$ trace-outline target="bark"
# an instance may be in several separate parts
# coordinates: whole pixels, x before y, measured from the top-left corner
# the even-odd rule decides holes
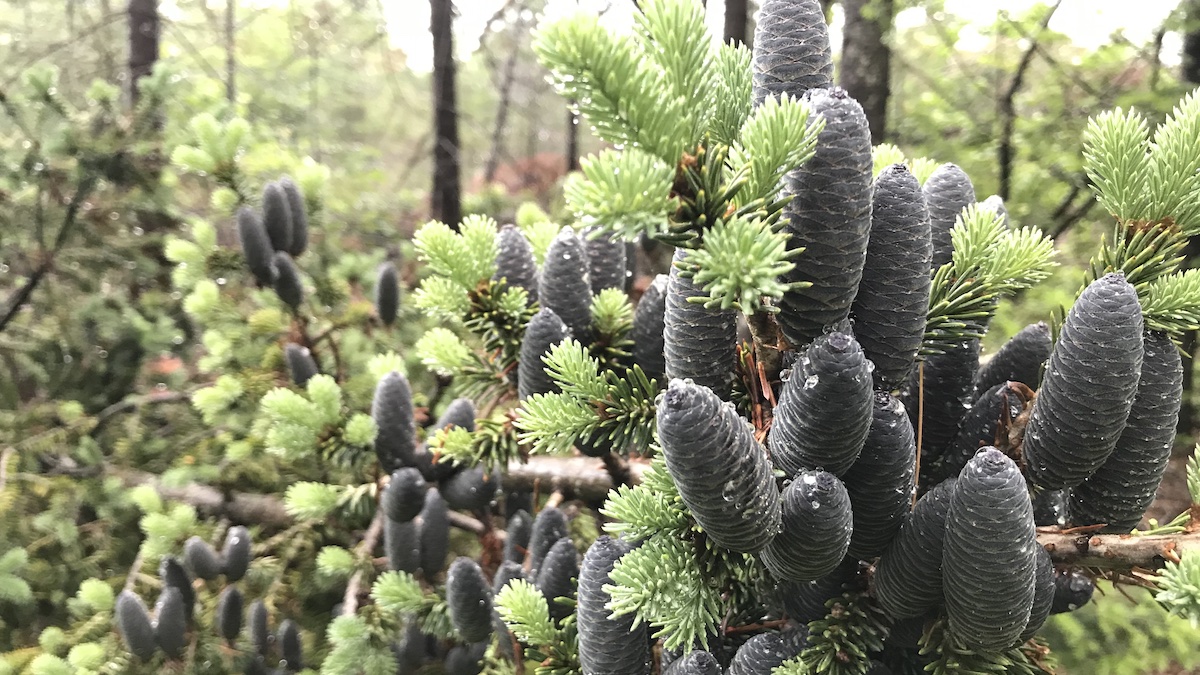
[[[890,71],[891,49],[887,41],[894,15],[894,0],[844,0],[845,22],[843,32],[840,85],[861,104],[867,118],[873,145],[886,139],[887,106],[890,95]]]
[[[458,118],[455,84],[456,68],[453,52],[453,39],[452,30],[454,10],[452,0],[431,0],[431,31],[434,51],[433,72],[435,131],[434,156],[434,181],[432,193],[431,215],[456,229],[461,219],[461,172],[459,151]]]
[[[1039,40],[1062,2],[1058,0],[1048,10],[1040,23],[1040,29],[1028,40],[1028,44],[1021,55],[1016,69],[999,102],[1002,125],[1001,135],[998,146],[999,186],[997,193],[1003,200],[1011,199],[1011,184],[1016,152],[1014,136],[1017,117],[1015,97],[1023,85],[1024,79],[1039,44]]]
[[[502,155],[504,151],[504,141],[507,124],[512,101],[512,92],[515,81],[516,67],[524,34],[524,23],[518,19],[518,24],[514,28],[514,43],[504,65],[503,77],[500,87],[498,107],[492,134],[491,148],[485,164],[484,177],[485,183],[490,183],[494,177]]]
[[[1183,39],[1182,58],[1182,76],[1185,81],[1194,84],[1200,84],[1200,0],[1185,0],[1183,9],[1185,21],[1185,30]]]
[[[236,100],[236,0],[226,0],[225,29],[226,73],[226,93],[227,99],[232,105]]]
[[[749,44],[749,35],[748,31],[749,21],[749,0],[726,0],[724,18],[723,39],[725,43],[735,44]]]
[[[566,134],[567,138],[566,157],[566,167],[568,172],[579,170],[579,131],[578,127],[580,119],[578,114],[568,106],[567,117],[567,125]]]
[[[129,92],[131,104],[136,106],[140,99],[140,80],[151,73],[159,57],[160,27],[157,0],[130,0],[127,9],[129,25]]]

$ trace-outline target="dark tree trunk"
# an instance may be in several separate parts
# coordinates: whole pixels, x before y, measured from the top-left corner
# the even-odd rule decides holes
[[[151,73],[158,59],[159,52],[160,25],[157,4],[157,0],[130,0],[127,8],[129,27],[129,91],[131,103],[136,106],[140,99],[140,80]]]
[[[236,0],[226,0],[225,29],[226,73],[226,87],[227,99],[232,105],[236,100]]]
[[[726,0],[724,18],[723,38],[725,43],[736,44],[748,44],[749,6],[748,0]]]
[[[840,86],[861,104],[867,117],[873,143],[877,144],[886,139],[887,125],[887,106],[890,95],[890,64],[891,50],[885,39],[890,31],[894,14],[894,0],[842,0],[845,16],[840,72]]]
[[[504,142],[506,135],[508,118],[512,100],[512,91],[515,83],[516,67],[520,52],[521,41],[524,35],[524,24],[519,18],[518,23],[513,27],[514,33],[514,43],[504,65],[503,77],[500,90],[500,95],[495,122],[493,129],[491,148],[485,162],[484,181],[489,184],[494,178],[504,150]]]
[[[566,159],[566,166],[568,172],[579,170],[579,128],[578,130],[579,117],[570,106],[567,112],[567,125],[566,134],[567,138]]]
[[[452,29],[454,8],[451,0],[431,0],[431,29],[434,50],[433,73],[435,120],[434,166],[434,181],[431,207],[433,216],[456,230],[461,219],[461,191],[458,122],[455,86],[455,68]]]
[[[1182,76],[1185,81],[1194,84],[1200,84],[1200,0],[1184,0],[1183,7],[1185,23],[1182,53]]]

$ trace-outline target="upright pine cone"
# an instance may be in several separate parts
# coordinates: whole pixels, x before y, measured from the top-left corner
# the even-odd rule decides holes
[[[843,476],[853,509],[853,534],[848,551],[851,556],[860,559],[871,559],[882,553],[898,531],[909,509],[914,488],[915,452],[915,436],[902,404],[887,392],[875,392],[870,431],[862,450],[854,464]]]
[[[867,121],[861,105],[842,89],[836,87],[831,89],[812,89],[806,96],[812,108],[811,118],[823,118],[825,124],[818,137],[814,157],[784,178],[785,192],[794,198],[784,209],[789,249],[804,247],[803,262],[783,277],[786,282],[810,282],[812,286],[788,290],[781,300],[777,320],[784,335],[793,346],[800,347],[822,334],[827,327],[847,319],[863,273],[872,216],[872,146]]]
[[[772,463],[790,477],[803,469],[821,468],[839,476],[845,473],[857,459],[870,430],[872,413],[872,389],[871,366],[853,336],[844,332],[832,332],[812,342],[786,382],[775,410],[769,440]]]
[[[263,222],[273,249],[277,252],[289,252],[291,248],[292,230],[292,218],[287,196],[277,182],[269,182],[264,187],[262,199]]]
[[[942,583],[943,540],[946,520],[956,479],[952,478],[937,485],[918,500],[915,507],[879,560],[876,569],[875,581],[876,597],[884,611],[894,619],[918,617],[941,605],[943,596]]]
[[[605,588],[612,583],[609,575],[617,561],[630,550],[630,545],[622,540],[601,536],[588,548],[579,572],[577,621],[578,625],[578,651],[580,664],[584,675],[648,675],[650,671],[650,651],[644,622],[635,623],[635,616],[631,614],[613,618],[607,605],[611,598]]]
[[[590,284],[593,294],[597,294],[602,290],[607,288],[624,289],[626,269],[626,243],[603,232],[596,232],[590,227],[581,233],[587,254]]]
[[[553,348],[571,335],[567,326],[554,311],[547,307],[542,307],[532,318],[527,325],[522,339],[518,369],[518,384],[519,398],[523,400],[535,394],[558,392],[558,386],[546,371],[546,366],[542,359]]]
[[[526,289],[530,303],[538,299],[538,277],[536,264],[531,245],[523,233],[513,225],[507,224],[500,228],[497,238],[496,270],[493,280],[503,280],[511,287],[519,287]]]
[[[684,503],[715,544],[734,551],[752,553],[763,549],[780,530],[780,497],[765,449],[754,438],[753,430],[729,403],[723,403],[709,388],[684,380],[673,379],[662,397],[657,416],[657,427],[667,467]]]
[[[1112,273],[1091,283],[1081,294],[1068,314],[1052,354],[1026,427],[1023,450],[1027,470],[1035,483],[1044,488],[1055,489],[1077,486],[1094,473],[1111,455],[1126,424],[1137,389],[1143,360],[1143,320],[1136,292],[1122,274]]]
[[[1183,369],[1180,353],[1165,333],[1147,332],[1144,342],[1144,358],[1137,390],[1126,425],[1111,455],[1093,474],[1070,492],[1069,511],[1071,523],[1082,525],[1106,523],[1108,532],[1127,532],[1137,526],[1156,494],[1169,460],[1175,436],[1183,395]]]
[[[782,529],[760,554],[761,559],[775,577],[793,581],[812,581],[831,573],[846,555],[853,531],[853,522],[850,499],[845,486],[833,474],[823,471],[803,471],[782,492]]]
[[[237,212],[237,223],[239,238],[246,263],[260,287],[271,286],[274,282],[276,272],[271,242],[257,213],[251,207],[243,206]]]
[[[309,238],[308,221],[304,198],[297,184],[288,176],[283,176],[278,183],[287,200],[291,226],[290,246],[287,251],[295,258],[303,254],[307,247]]]
[[[977,399],[990,388],[1008,381],[1019,382],[1033,389],[1038,389],[1042,366],[1050,355],[1052,346],[1050,329],[1043,321],[1024,327],[1011,338],[983,365],[979,369],[974,382],[972,398]]]
[[[551,243],[547,251],[539,281],[538,298],[542,307],[552,310],[570,329],[575,338],[585,345],[591,341],[592,326],[591,302],[592,294],[588,271],[589,267],[586,249],[583,241],[571,228],[564,228]]]
[[[1037,540],[1031,503],[1025,481],[1015,463],[996,448],[984,448],[970,461],[961,473],[955,486],[946,520],[943,554],[943,582],[950,629],[970,649],[998,651],[1015,645],[1027,625],[1034,602]]]
[[[376,426],[375,451],[381,466],[388,474],[404,466],[413,466],[416,460],[415,433],[411,389],[406,377],[396,370],[383,376],[375,389],[371,414]]]
[[[632,334],[634,363],[638,365],[648,377],[661,382],[665,372],[664,339],[664,325],[668,276],[660,274],[656,276],[641,297],[635,310]]]
[[[832,84],[833,68],[832,53],[827,26],[821,4],[818,0],[763,0],[753,39],[753,103],[760,106],[767,97],[785,94],[797,99],[810,89],[828,87]]]
[[[702,304],[690,302],[690,298],[709,296],[689,279],[681,276],[679,266],[686,263],[686,250],[676,249],[666,291],[664,327],[665,378],[688,378],[698,384],[709,388],[720,398],[729,399],[736,357],[737,315],[735,310],[706,309]]]
[[[920,185],[904,164],[895,164],[884,169],[874,183],[870,232],[863,275],[851,309],[855,335],[867,356],[875,364],[874,379],[877,386],[889,390],[904,385],[923,340],[931,283],[928,271],[931,264],[930,217]]]
[[[949,163],[941,166],[927,179],[923,187],[927,202],[931,221],[931,238],[933,246],[932,266],[934,270],[951,261],[953,249],[950,233],[957,219],[966,207],[975,204],[975,192],[969,176],[958,166]]]

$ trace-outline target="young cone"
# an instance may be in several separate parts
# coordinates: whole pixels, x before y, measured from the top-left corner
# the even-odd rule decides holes
[[[1095,589],[1094,581],[1082,569],[1055,570],[1055,592],[1051,610],[1051,615],[1074,611],[1090,602]]]
[[[180,598],[183,604],[183,614],[189,624],[194,613],[195,597],[195,591],[192,578],[178,559],[172,556],[166,556],[161,559],[159,567],[159,576],[164,588],[169,587],[177,588],[180,593]]]
[[[287,250],[294,257],[298,257],[304,253],[307,247],[309,238],[307,213],[303,196],[299,188],[291,178],[285,175],[279,180],[278,185],[286,197],[291,226],[290,231],[290,245]]]
[[[415,521],[395,521],[385,517],[384,524],[384,551],[388,561],[388,566],[390,570],[414,573],[420,568],[421,551],[420,542],[421,529]]]
[[[287,253],[291,249],[292,227],[292,218],[287,196],[277,182],[269,182],[264,187],[262,195],[263,224],[271,243],[272,248],[277,252]]]
[[[1179,351],[1165,333],[1148,332],[1144,341],[1145,351],[1137,390],[1126,425],[1111,455],[1094,474],[1070,491],[1069,514],[1072,524],[1083,525],[1106,523],[1108,532],[1127,532],[1137,526],[1156,494],[1171,455],[1183,396],[1183,369]]]
[[[243,206],[237,212],[237,223],[240,243],[247,266],[261,287],[270,286],[274,283],[276,272],[271,242],[256,212],[248,206]]]
[[[274,281],[274,289],[278,297],[295,312],[303,301],[304,296],[303,283],[299,271],[291,257],[284,251],[277,251],[273,258],[276,275]]]
[[[235,586],[226,586],[219,597],[216,615],[217,633],[231,645],[235,643],[240,632],[244,599],[240,590]]]
[[[789,251],[803,246],[802,262],[783,277],[786,282],[810,282],[812,286],[788,290],[781,300],[777,320],[786,339],[795,347],[801,347],[822,334],[826,328],[846,319],[856,295],[864,267],[872,214],[872,153],[870,133],[862,107],[841,88],[809,90],[806,96],[812,108],[811,116],[823,118],[826,125],[819,134],[814,157],[784,178],[785,191],[794,198],[784,209]]]
[[[189,618],[183,594],[175,586],[164,586],[156,606],[154,626],[155,640],[161,650],[169,657],[173,659],[181,658],[187,646],[186,631]]]
[[[978,367],[980,340],[973,339],[954,344],[943,353],[931,355],[915,366],[901,395],[914,430],[921,426],[921,450],[923,467],[932,467],[941,456],[946,447],[957,435],[960,422],[970,407],[972,383]],[[925,483],[927,475],[924,469],[920,481]],[[923,403],[921,399],[922,369],[923,367]],[[923,425],[920,414],[923,410]]]
[[[874,183],[870,232],[863,275],[851,309],[855,335],[867,356],[875,364],[874,379],[877,387],[891,390],[903,385],[910,371],[923,340],[931,286],[928,270],[931,264],[930,217],[919,183],[904,164],[894,164],[884,169]]]
[[[644,622],[635,623],[636,617],[633,613],[613,618],[607,606],[611,599],[605,588],[612,583],[609,575],[616,562],[632,548],[622,540],[601,536],[589,548],[583,559],[579,574],[577,619],[578,627],[578,653],[583,675],[648,675],[650,671],[650,651]]]
[[[245,576],[252,558],[251,546],[252,542],[249,530],[243,526],[233,526],[227,532],[222,551],[223,570],[227,583],[235,583]]]
[[[549,507],[541,510],[534,519],[528,545],[531,575],[535,578],[545,557],[553,545],[560,539],[569,536],[566,518],[562,511],[555,507]]]
[[[390,481],[384,490],[381,501],[386,516],[393,521],[402,522],[410,521],[418,515],[425,503],[425,493],[429,485],[415,467],[404,467],[392,473]]]
[[[380,378],[373,397],[371,415],[376,424],[375,451],[381,467],[389,473],[405,466],[415,465],[415,428],[413,416],[411,388],[406,377],[397,371],[393,371]]]
[[[499,474],[495,471],[488,471],[483,464],[461,470],[440,484],[441,495],[452,509],[467,511],[484,511],[495,500],[499,482]]]
[[[1059,339],[1052,353],[1026,428],[1023,451],[1027,471],[1037,485],[1051,490],[1077,486],[1095,472],[1110,456],[1125,426],[1136,392],[1143,359],[1143,321],[1136,291],[1121,274],[1114,273],[1092,282],[1077,299],[1064,322]]]
[[[780,529],[780,496],[765,450],[754,437],[753,430],[731,405],[723,402],[708,388],[685,380],[673,379],[660,400],[657,415],[657,428],[668,471],[677,487],[683,502],[714,543],[732,551],[752,553],[763,549]]]
[[[555,543],[545,557],[537,575],[536,586],[547,600],[551,617],[559,621],[565,619],[571,612],[572,605],[560,602],[558,598],[567,598],[574,601],[576,593],[576,580],[579,575],[578,555],[574,545],[569,537],[563,537]]]
[[[1011,226],[1008,212],[1004,201],[1000,196],[993,194],[986,198],[981,204],[982,207],[989,209],[1001,217],[1003,225],[1007,228]]]
[[[249,637],[256,652],[261,655],[265,656],[270,646],[270,636],[268,622],[268,612],[264,602],[260,599],[252,603],[248,612],[247,620]]]
[[[945,524],[956,479],[952,478],[939,484],[922,496],[877,564],[874,578],[876,598],[887,614],[894,619],[919,617],[942,603],[942,565]]]
[[[638,365],[649,378],[662,382],[665,372],[664,339],[664,325],[668,276],[660,274],[656,276],[641,297],[635,310],[632,334],[634,363]]]
[[[425,495],[425,504],[419,516],[421,525],[418,536],[419,544],[418,561],[427,579],[438,575],[443,568],[449,549],[450,528],[447,502],[436,487],[427,491]]]
[[[776,407],[768,441],[773,465],[791,477],[804,469],[821,468],[839,476],[845,473],[856,461],[870,430],[872,413],[872,389],[871,366],[854,337],[847,332],[835,332],[822,336],[811,343],[785,383]]]
[[[626,251],[625,242],[613,238],[605,232],[594,233],[591,227],[581,233],[588,259],[589,279],[593,295],[597,294],[605,288],[625,289]]]
[[[504,560],[522,564],[526,556],[533,527],[533,519],[526,511],[522,510],[513,514],[508,521],[504,546]]]
[[[575,338],[587,345],[591,340],[591,302],[592,294],[588,271],[589,265],[585,245],[581,238],[570,228],[564,228],[551,243],[547,251],[539,279],[538,298],[542,307],[552,310],[570,329]]]
[[[394,323],[397,316],[399,301],[399,285],[397,271],[393,263],[389,261],[381,264],[377,273],[374,301],[377,314],[384,325],[390,326]]]
[[[728,675],[771,675],[773,669],[800,654],[807,642],[807,629],[800,629],[779,633],[762,633],[751,638],[738,649],[728,671]]]
[[[681,276],[678,265],[686,261],[686,250],[677,248],[669,276],[664,307],[664,370],[666,379],[688,378],[697,384],[707,387],[722,399],[729,399],[736,357],[737,312],[733,310],[706,309],[702,304],[689,302],[691,298],[708,297],[707,293],[696,287],[692,280]]]
[[[309,349],[298,344],[289,342],[284,349],[285,359],[292,382],[299,387],[305,386],[308,380],[319,373],[319,369]]]
[[[1035,550],[1034,599],[1029,618],[1019,640],[1023,642],[1033,637],[1042,626],[1050,614],[1055,596],[1055,577],[1053,563],[1049,554],[1040,544]]]
[[[950,233],[957,219],[965,208],[975,203],[975,193],[971,180],[963,170],[954,164],[943,164],[930,175],[923,187],[931,219],[932,266],[934,270],[951,261],[953,249]]]
[[[221,561],[215,549],[201,538],[194,535],[185,542],[183,556],[185,565],[197,577],[209,581],[216,579],[221,574],[222,568]]]
[[[845,487],[833,474],[822,471],[806,471],[800,473],[782,492],[782,528],[779,533],[762,552],[760,558],[776,578],[794,581],[808,581],[817,579],[831,573],[845,557],[853,532],[853,521],[850,499]]]
[[[434,428],[440,430],[455,427],[471,431],[475,430],[476,409],[473,401],[469,398],[461,397],[451,401],[436,422]]]
[[[296,623],[290,619],[286,619],[281,624],[278,630],[277,639],[282,660],[286,662],[288,670],[303,671],[302,646],[299,629]]]
[[[662,670],[662,675],[721,675],[722,670],[718,661],[714,655],[706,651],[694,650],[673,661],[669,666]]]
[[[496,271],[493,276],[493,280],[503,280],[511,287],[520,287],[527,291],[530,304],[538,300],[538,277],[536,264],[531,245],[523,233],[512,224],[506,224],[500,228],[497,239]]]
[[[961,421],[956,435],[939,458],[938,468],[932,472],[936,480],[958,475],[980,448],[997,443],[997,434],[1007,429],[1024,411],[1029,401],[1029,390],[1022,385],[1010,382],[1004,382],[993,387],[978,398]]]
[[[969,649],[995,651],[1007,649],[1017,642],[1029,619],[1034,600],[1037,540],[1031,504],[1025,481],[1015,463],[996,448],[984,448],[968,463],[957,480],[946,520],[943,553],[943,581],[949,628]]]
[[[542,357],[549,352],[550,348],[560,343],[571,335],[567,326],[554,311],[543,306],[533,317],[527,325],[522,341],[518,366],[518,382],[519,398],[523,400],[535,394],[558,392],[558,386],[546,371],[546,367]]]
[[[477,642],[487,639],[491,633],[492,593],[478,564],[469,558],[459,557],[451,564],[446,581],[446,599],[452,624],[462,639],[468,642]]]
[[[117,629],[127,649],[143,662],[152,659],[158,647],[149,613],[141,598],[130,591],[124,590],[118,596],[114,613]]]
[[[831,86],[833,73],[832,52],[825,17],[819,0],[763,0],[753,39],[753,102],[757,107],[769,96],[779,97],[783,93],[798,99],[809,89]]]
[[[497,569],[493,578],[492,587],[494,594],[498,594],[510,581],[517,580],[527,580],[523,567],[519,563],[509,560],[505,560]]]
[[[987,362],[980,367],[974,381],[972,398],[977,399],[994,386],[1010,381],[1023,383],[1031,389],[1038,389],[1043,365],[1050,355],[1052,347],[1050,329],[1043,321],[1025,327],[1008,340]]]
[[[870,432],[856,462],[843,476],[853,510],[853,533],[848,552],[854,558],[867,560],[880,555],[898,531],[909,509],[914,488],[915,436],[902,404],[886,392],[875,392]]]

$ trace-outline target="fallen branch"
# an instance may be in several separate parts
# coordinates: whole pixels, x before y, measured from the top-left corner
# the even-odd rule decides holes
[[[1169,558],[1185,553],[1200,554],[1200,532],[1150,536],[1101,534],[1065,534],[1057,532],[1038,532],[1038,541],[1050,554],[1055,564],[1107,569],[1117,569],[1128,570],[1133,568],[1156,569],[1161,568]]]

